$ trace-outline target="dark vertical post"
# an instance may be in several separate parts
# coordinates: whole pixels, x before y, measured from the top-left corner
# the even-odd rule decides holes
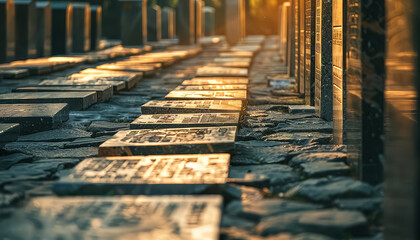
[[[207,7],[204,8],[205,17],[204,15],[205,21],[205,30],[204,32],[205,36],[214,36],[215,34],[215,9],[207,6]]]
[[[300,64],[299,60],[300,52],[299,44],[300,40],[299,27],[299,11],[298,2],[299,1],[295,0],[293,1],[292,2],[293,19],[294,39],[294,45],[295,67],[292,76],[296,78],[296,80],[298,80],[298,76],[300,69]]]
[[[316,20],[315,67],[315,107],[317,116],[331,122],[333,119],[333,112],[332,99],[333,95],[332,90],[332,5],[330,0],[316,0]]]
[[[194,15],[194,11],[195,7],[194,0],[181,0],[183,1],[179,1],[177,8],[176,17],[176,24],[177,34],[179,39],[179,43],[182,45],[189,45],[194,44],[195,37],[194,36],[195,31],[194,30],[194,22],[195,20]]]
[[[121,12],[121,41],[124,46],[144,46],[147,40],[147,0],[118,0],[122,3]]]
[[[0,63],[10,62],[14,59],[15,51],[15,9],[14,4],[12,0],[0,0]]]
[[[91,15],[90,10],[90,5],[86,3],[73,3],[73,25],[72,23],[73,28],[72,33],[73,31],[73,43],[72,52],[85,52],[90,50],[91,41],[90,36],[91,18],[90,20]]]
[[[52,55],[63,54],[67,54],[71,52],[72,48],[72,25],[73,9],[71,4],[66,2],[51,2],[52,16]]]
[[[242,40],[245,35],[245,5],[243,0],[226,0],[226,36],[227,42],[231,45],[235,44]]]
[[[150,7],[147,8],[147,40],[151,42],[157,42],[161,40],[161,8],[157,5]]]
[[[316,32],[315,27],[315,19],[316,5],[316,1],[312,0],[305,0],[305,103],[308,105],[314,106],[315,73],[315,33]]]
[[[299,63],[300,64],[299,69],[298,79],[299,91],[301,94],[305,94],[305,49],[306,51],[305,42],[305,1],[307,0],[298,0],[299,2],[299,46],[300,50]]]
[[[102,35],[102,7],[98,5],[92,5],[90,9],[91,9],[91,18],[90,16],[91,22],[91,28],[90,26],[91,34],[90,32],[91,42],[90,49],[93,50],[97,50],[99,47],[100,42]]]
[[[162,39],[169,39],[173,38],[174,32],[174,20],[173,11],[171,8],[165,7],[162,9],[161,22],[161,35]]]
[[[36,57],[36,8],[35,3],[31,0],[14,0],[15,6],[15,56],[16,60],[22,60]]]
[[[294,26],[293,5],[291,2],[285,2],[284,4],[287,10],[286,11],[287,18],[288,23],[287,40],[287,49],[288,54],[287,58],[288,76],[293,77],[294,77],[295,61],[295,52],[294,43],[295,39],[294,30]]]
[[[36,28],[36,57],[47,57],[51,55],[51,37],[52,31],[51,24],[51,7],[50,2],[36,2],[37,15]]]
[[[196,44],[200,44],[200,40],[202,35],[201,29],[202,30],[202,8],[202,0],[195,0],[194,17],[195,17],[194,28],[194,33],[195,31],[194,37],[194,41]]]

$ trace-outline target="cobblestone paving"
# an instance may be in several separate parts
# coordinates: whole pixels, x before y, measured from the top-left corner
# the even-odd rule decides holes
[[[313,116],[310,109],[293,108],[292,112],[288,106],[302,104],[302,100],[294,91],[295,86],[268,87],[266,79],[273,79],[285,73],[286,69],[279,63],[275,47],[275,38],[268,38],[264,46],[254,59],[250,72],[248,90],[248,105],[241,119],[229,170],[229,184],[225,184],[220,192],[224,198],[220,235],[220,239],[280,239],[284,240],[365,239],[381,239],[382,223],[381,224],[383,185],[372,186],[353,179],[346,161],[346,146],[331,145],[332,131],[332,124]],[[152,100],[162,100],[171,91],[181,85],[184,80],[193,79],[198,68],[212,62],[216,55],[213,46],[203,50],[199,55],[165,69],[153,78],[146,78],[130,91],[124,91],[112,97],[110,101],[96,104],[83,111],[71,111],[69,120],[61,128],[19,137],[18,141],[7,144],[0,153],[0,205],[1,209],[0,226],[7,222],[11,226],[8,216],[11,211],[29,199],[42,196],[54,196],[52,185],[83,159],[98,156],[98,146],[109,139],[119,131],[129,129],[131,123],[142,114],[140,106]],[[8,92],[7,89],[38,83],[42,78],[16,82],[8,81],[9,88],[2,88],[2,92]],[[96,65],[85,65],[64,73],[56,73],[55,76],[68,75]]]

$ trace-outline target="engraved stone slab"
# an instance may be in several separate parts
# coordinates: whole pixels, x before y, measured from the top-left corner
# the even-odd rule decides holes
[[[97,96],[98,102],[104,102],[109,100],[113,95],[113,90],[112,86],[90,85],[79,85],[63,86],[45,85],[41,85],[39,86],[35,86],[18,88],[13,90],[13,92],[96,92]]]
[[[80,74],[102,75],[115,76],[130,76],[135,75],[139,82],[142,79],[143,75],[143,73],[139,72],[131,72],[119,71],[105,70],[101,70],[94,68],[88,68],[81,71],[80,70]]]
[[[64,235],[71,239],[158,239],[213,240],[219,239],[219,227],[221,218],[222,196],[155,196],[151,197],[141,196],[101,197],[70,197],[66,198],[48,197],[40,197],[32,199],[26,207],[20,210],[12,218],[0,223],[2,234],[8,239],[31,238],[35,236],[48,236],[52,239],[59,239]],[[28,233],[20,231],[21,223],[34,231]]]
[[[48,130],[55,128],[65,121],[69,119],[69,109],[67,104],[61,103],[55,104],[0,104],[0,123],[20,123],[21,134],[31,133],[39,131],[43,131]]]
[[[18,138],[20,133],[20,129],[19,124],[9,123],[2,123],[4,124],[0,124],[0,148],[2,148],[6,143],[16,141]]]
[[[62,86],[84,85],[107,86],[112,86],[114,92],[118,92],[126,88],[126,83],[122,81],[113,81],[99,80],[71,79],[67,79],[63,78],[65,79],[60,79],[46,80],[42,81],[39,85],[45,86],[47,85]]]
[[[216,78],[194,78],[190,80],[186,80],[181,84],[184,85],[247,85],[249,81],[248,78],[228,78],[230,77],[224,78],[220,78],[214,77]]]
[[[97,80],[114,81],[121,82],[121,81],[125,82],[125,88],[127,89],[131,89],[136,86],[137,83],[142,79],[138,77],[138,76],[134,74],[130,75],[120,75],[114,74],[116,75],[100,74],[73,74],[68,78],[78,80],[78,79],[85,80]]]
[[[249,51],[236,51],[234,52],[222,52],[218,55],[221,57],[228,58],[226,57],[239,58],[252,58],[254,54],[253,52]]]
[[[130,129],[144,129],[167,128],[197,127],[227,126],[237,126],[239,122],[240,113],[196,113],[194,114],[156,114],[150,115],[144,114],[135,120],[130,124]]]
[[[230,62],[215,62],[204,65],[207,67],[217,67],[234,68],[246,68],[246,69],[250,68],[251,64],[250,62],[244,61],[234,61]]]
[[[158,129],[146,129],[121,131],[114,135],[111,139],[99,146],[99,156],[120,156],[143,155],[169,154],[214,153],[229,153],[233,151],[237,128],[233,126],[228,126],[224,127],[190,128]]]
[[[215,100],[222,99],[237,100],[246,101],[247,97],[247,91],[245,90],[220,91],[174,91],[176,90],[172,91],[167,95],[165,97],[166,99],[185,100],[183,99],[202,100]]]
[[[215,57],[213,61],[217,63],[221,63],[236,62],[234,61],[241,62],[246,62],[251,63],[252,59],[250,58],[241,57],[243,58],[226,57]]]
[[[151,66],[144,65],[128,66],[112,64],[104,64],[96,67],[98,68],[96,69],[107,70],[117,71],[136,72],[141,72],[145,75],[143,76],[153,76],[156,74],[156,70],[155,67]]]
[[[71,111],[72,110],[77,110],[86,109],[97,102],[97,96],[96,92],[63,92],[59,94],[55,92],[20,92],[18,93],[14,93],[0,94],[0,104],[11,104],[36,103],[67,103]]]
[[[145,194],[149,195],[160,194],[192,194],[202,192],[209,187],[214,185],[225,184],[228,176],[230,154],[201,154],[199,155],[179,155],[145,156],[117,157],[95,158],[86,159],[76,166],[69,175],[61,179],[54,187],[54,191],[59,194],[106,194],[112,192],[119,192],[119,194]]]
[[[181,85],[174,89],[174,90],[179,91],[214,91],[233,90],[247,90],[247,85]]]
[[[241,112],[243,107],[242,101],[238,100],[189,100],[179,101],[173,100],[161,101],[157,101],[153,100],[141,106],[141,110],[143,114],[154,114],[177,113],[190,113],[223,112]]]
[[[202,67],[197,70],[196,76],[201,77],[248,77],[248,70],[246,69],[238,68],[218,67]]]

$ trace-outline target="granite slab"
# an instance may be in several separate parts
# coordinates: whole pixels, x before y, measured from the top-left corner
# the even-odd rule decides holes
[[[73,79],[74,80],[69,79],[61,78],[59,79],[45,80],[40,83],[39,85],[44,86],[49,85],[58,86],[62,86],[85,85],[106,86],[112,86],[113,88],[113,92],[115,93],[124,90],[127,84],[123,81],[116,81],[96,80],[98,81],[92,80],[83,80],[77,79],[79,80]]]
[[[125,89],[129,90],[135,87],[137,83],[142,79],[140,78],[134,74],[130,75],[119,75],[121,76],[116,75],[100,74],[102,75],[96,74],[72,74],[69,78],[69,79],[74,80],[97,81],[108,81],[125,82]]]
[[[136,75],[136,76],[140,82],[143,77],[143,73],[141,72],[134,72],[118,71],[106,70],[102,70],[94,68],[88,68],[81,71],[80,70],[80,74],[91,74],[96,75],[96,74],[100,75],[117,76],[123,76],[121,75],[127,76]]]
[[[157,73],[157,69],[155,67],[151,66],[124,66],[112,64],[105,64],[103,65],[97,66],[97,69],[104,70],[118,71],[133,72],[140,72],[144,74],[144,76],[149,77],[153,76]]]
[[[237,126],[239,122],[240,118],[240,113],[196,113],[194,114],[156,114],[150,115],[144,114],[142,115],[130,124],[130,129],[146,129],[169,128],[197,127],[204,127],[227,126]]]
[[[77,110],[86,109],[93,104],[97,103],[97,96],[96,92],[62,92],[58,94],[55,92],[21,92],[17,93],[0,94],[0,104],[13,104],[46,103],[67,103],[71,111],[72,110]]]
[[[236,90],[214,91],[180,91],[174,90],[165,96],[166,99],[181,100],[223,100],[221,99],[230,100],[237,100],[246,101],[247,97],[247,91],[245,90]]]
[[[29,71],[26,69],[0,69],[0,80],[1,78],[8,79],[18,79],[23,78],[29,76]]]
[[[0,148],[2,148],[6,143],[16,141],[20,134],[20,128],[19,124],[11,123],[0,123]]]
[[[121,131],[116,134],[109,140],[99,146],[99,156],[121,156],[144,155],[173,154],[194,154],[225,153],[229,153],[233,151],[237,128],[233,126],[228,126],[224,127],[212,127],[190,128],[156,129],[146,129]]]
[[[241,112],[243,109],[243,105],[242,101],[238,100],[189,100],[179,101],[173,100],[159,101],[153,100],[141,106],[141,110],[143,114],[154,114],[177,113],[201,113],[218,112],[222,113],[231,112]]]
[[[249,82],[248,78],[236,77],[204,77],[200,78],[194,78],[190,80],[184,80],[181,85],[247,85]]]
[[[31,133],[48,130],[58,127],[61,123],[69,119],[69,108],[67,104],[59,103],[52,104],[0,104],[0,123],[20,123],[21,134]]]
[[[237,68],[217,67],[202,67],[197,69],[196,76],[201,77],[248,77],[248,73],[249,74],[247,69]]]
[[[176,91],[213,91],[232,90],[247,90],[247,85],[181,85],[174,89]]]
[[[202,192],[212,186],[224,184],[227,182],[230,154],[201,154],[199,155],[169,155],[147,156],[115,157],[93,158],[85,159],[80,163],[66,176],[62,178],[54,186],[54,191],[58,194],[62,195],[73,194],[109,194],[112,192],[122,194],[141,194],[154,195],[164,194],[168,195],[179,194],[194,194]]]

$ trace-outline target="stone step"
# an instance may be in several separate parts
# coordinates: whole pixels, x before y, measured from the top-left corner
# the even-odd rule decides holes
[[[11,123],[0,123],[0,148],[2,148],[6,143],[16,141],[20,134],[20,128],[19,124]]]
[[[149,77],[150,77],[154,76],[157,72],[157,70],[159,70],[152,66],[122,66],[114,64],[104,64],[96,67],[98,68],[96,69],[105,70],[117,71],[134,72],[140,72],[144,74],[144,76]]]
[[[81,85],[85,86],[86,85],[107,86],[112,86],[113,88],[113,92],[116,93],[121,91],[125,89],[127,84],[123,81],[118,81],[98,80],[89,80],[77,79],[79,80],[73,79],[73,80],[65,78],[56,78],[58,79],[46,80],[43,81],[38,85],[43,86],[51,85],[54,86],[66,86]]]
[[[214,91],[233,90],[247,90],[247,85],[181,85],[174,89],[176,91]]]
[[[247,92],[246,90],[242,90],[210,91],[178,91],[174,90],[169,93],[169,94],[165,96],[165,99],[178,100],[240,100],[244,102],[246,102],[247,98]]]
[[[247,69],[239,68],[216,67],[202,67],[197,69],[196,76],[199,77],[248,77],[248,73],[249,74]]]
[[[181,101],[171,100],[161,101],[153,100],[141,106],[141,110],[143,114],[154,114],[177,113],[200,113],[221,112],[225,113],[230,112],[241,112],[243,109],[243,105],[242,101],[238,100],[187,100]]]
[[[69,78],[69,79],[74,80],[79,80],[84,81],[82,80],[89,81],[112,81],[121,82],[121,81],[125,82],[125,88],[123,89],[128,90],[134,88],[138,82],[140,82],[141,78],[134,74],[128,75],[120,75],[120,76],[104,74],[98,75],[100,74],[72,74]]]
[[[194,78],[190,80],[186,80],[182,82],[182,85],[247,85],[249,82],[248,78],[238,77],[204,77],[200,78]]]

